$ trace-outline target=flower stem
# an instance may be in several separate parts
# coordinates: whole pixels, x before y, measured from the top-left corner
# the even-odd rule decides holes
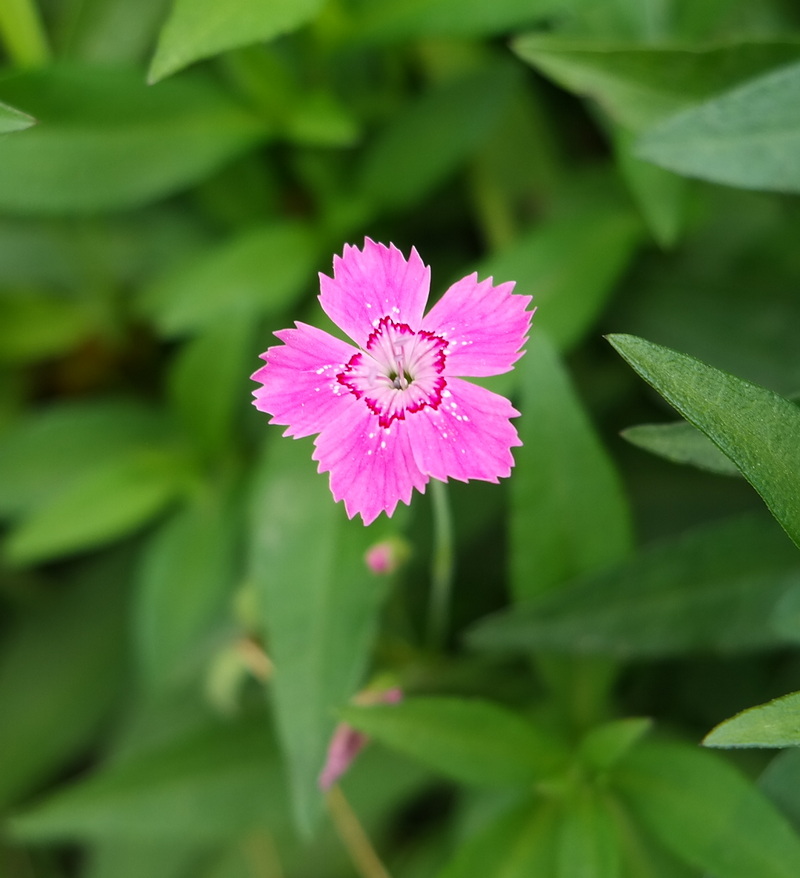
[[[431,570],[431,588],[429,602],[428,625],[428,646],[433,650],[439,650],[444,642],[448,621],[450,598],[454,576],[454,549],[452,516],[445,484],[433,479],[430,484],[433,505],[434,527],[434,546]]]
[[[11,60],[20,67],[33,67],[45,64],[50,60],[50,52],[38,9],[33,0],[1,0],[0,5],[0,36]]]
[[[378,856],[357,816],[338,785],[333,785],[326,795],[326,803],[337,832],[357,871],[364,878],[392,878]]]

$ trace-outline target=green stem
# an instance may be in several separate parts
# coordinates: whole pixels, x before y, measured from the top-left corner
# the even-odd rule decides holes
[[[431,585],[428,620],[428,645],[433,651],[442,648],[447,628],[450,599],[454,575],[454,549],[452,515],[445,484],[436,480],[431,480],[430,485],[433,505],[434,527],[434,546],[431,571]]]
[[[11,62],[21,67],[34,67],[44,65],[50,61],[50,52],[40,15],[34,0],[0,0],[0,35]]]

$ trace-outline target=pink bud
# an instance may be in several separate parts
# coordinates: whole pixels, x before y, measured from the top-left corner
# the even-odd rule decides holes
[[[395,572],[407,558],[409,554],[409,548],[406,542],[397,538],[391,538],[379,542],[370,547],[365,554],[365,561],[369,569],[374,573],[380,575],[388,575]]]

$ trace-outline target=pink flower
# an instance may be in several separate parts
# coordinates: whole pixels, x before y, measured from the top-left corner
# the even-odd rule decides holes
[[[330,487],[336,501],[343,500],[349,518],[359,513],[368,525],[383,511],[391,516],[399,500],[408,505],[414,488],[423,493],[429,478],[496,481],[509,475],[514,462],[510,449],[522,443],[509,419],[518,415],[507,399],[464,380],[461,376],[489,376],[508,372],[519,357],[529,329],[532,312],[525,311],[532,297],[512,294],[513,282],[493,286],[491,279],[479,282],[475,273],[453,284],[426,315],[430,273],[414,248],[407,261],[398,249],[366,240],[362,250],[347,244],[342,257],[335,257],[333,278],[320,274],[322,308],[357,347],[304,323],[275,334],[283,343],[260,355],[267,363],[251,376],[263,385],[254,392],[256,407],[272,415],[271,422],[288,427],[284,435],[298,438],[316,434],[314,456],[320,472],[330,472]]]

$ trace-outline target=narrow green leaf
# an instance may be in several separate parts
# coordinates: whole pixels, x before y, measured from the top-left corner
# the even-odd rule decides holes
[[[176,682],[186,670],[192,668],[204,641],[219,619],[236,582],[236,559],[237,537],[240,523],[229,500],[211,493],[195,498],[171,518],[155,533],[142,556],[134,612],[134,634],[138,660],[146,684],[153,689],[163,688]]]
[[[543,592],[580,574],[594,571],[620,561],[631,548],[630,518],[619,480],[583,409],[558,358],[542,332],[534,336],[525,357],[519,366],[522,397],[520,408],[523,414],[517,423],[523,446],[515,451],[516,466],[511,485],[510,559],[512,588],[518,600]]]
[[[181,421],[189,443],[203,455],[211,457],[224,455],[230,448],[234,438],[233,431],[237,416],[241,416],[249,401],[245,388],[247,375],[253,370],[256,324],[249,313],[233,313],[219,323],[184,343],[175,360],[168,377],[168,387],[173,410]]]
[[[137,529],[161,511],[185,489],[189,478],[186,460],[171,450],[154,448],[135,450],[110,460],[71,480],[58,492],[24,518],[12,531],[6,543],[7,558],[14,564],[32,564],[95,547],[119,538]]]
[[[322,4],[322,0],[272,0],[266,3],[261,0],[231,0],[223,4],[210,0],[175,0],[171,13],[162,29],[148,75],[148,81],[152,84],[197,61],[237,47],[270,40],[300,27],[313,19]]]
[[[206,846],[178,841],[155,842],[142,840],[123,842],[113,840],[94,843],[86,854],[85,878],[141,878],[144,874],[150,878],[184,878],[188,875],[197,875],[197,863],[208,855]]]
[[[710,650],[729,653],[798,642],[799,633],[786,631],[776,624],[776,608],[788,596],[800,590],[800,555],[770,519],[752,516],[706,526],[644,550],[622,566],[580,578],[565,587],[499,613],[479,623],[469,634],[468,640],[476,648],[505,651],[549,650],[560,653],[659,656]]]
[[[353,22],[355,39],[395,41],[427,36],[476,36],[506,33],[532,25],[544,17],[563,9],[564,0],[496,0],[490,4],[482,0],[384,0],[379,4],[367,4],[363,15]]]
[[[633,813],[666,847],[686,862],[719,878],[792,878],[800,873],[800,839],[783,816],[762,792],[715,753],[684,744],[646,741],[631,751],[618,767],[610,783],[623,797]]]
[[[267,719],[262,713],[232,722],[214,722],[181,738],[128,759],[112,763],[30,807],[9,821],[11,835],[24,841],[47,841],[57,839],[112,839],[124,841],[140,840],[150,843],[173,839],[192,840],[208,844],[231,838],[264,823],[281,823],[284,793],[279,762],[270,738]]]
[[[36,120],[32,117],[4,103],[0,102],[0,135],[22,130],[29,128],[36,124]]]
[[[477,269],[480,277],[511,278],[517,280],[516,292],[532,293],[538,310],[535,320],[536,331],[544,329],[559,350],[570,350],[581,340],[613,293],[617,282],[634,257],[642,236],[641,225],[633,213],[613,207],[602,209],[591,208],[576,215],[540,223],[518,237],[511,246],[480,263]]]
[[[479,874],[483,878],[552,878],[556,873],[556,855],[557,815],[555,808],[527,802],[510,810],[462,845],[452,860],[437,874],[437,878],[473,878]]]
[[[76,582],[61,582],[42,607],[32,608],[16,623],[6,616],[0,658],[0,698],[5,716],[14,720],[0,723],[0,752],[3,761],[0,776],[0,807],[4,807],[41,784],[66,761],[71,760],[86,747],[123,694],[127,668],[126,616],[129,600],[128,586],[131,558],[127,552],[78,568]]]
[[[405,700],[395,705],[345,708],[340,714],[345,721],[378,740],[463,783],[493,786],[526,786],[544,778],[564,764],[565,754],[558,742],[530,723],[506,709],[487,701],[449,697],[418,697]]]
[[[665,424],[647,424],[634,426],[622,431],[621,435],[632,444],[679,464],[689,464],[704,470],[724,475],[740,476],[741,472],[735,465],[710,439],[686,420]]]
[[[772,513],[795,542],[800,545],[800,407],[767,389],[735,377],[705,364],[691,357],[632,336],[612,335],[608,339],[632,367],[678,410],[681,415],[701,430],[732,460],[762,497]]]
[[[0,438],[0,515],[16,515],[33,510],[45,503],[73,480],[139,447],[159,444],[165,438],[165,423],[159,413],[133,400],[98,398],[91,402],[59,404],[39,411],[35,410],[13,424]]]
[[[113,67],[101,68],[73,65],[35,70],[1,80],[0,89],[4,97],[28,108],[41,122],[23,137],[0,138],[0,209],[25,214],[85,213],[134,207],[180,190],[203,177],[265,136],[262,122],[241,107],[211,80],[198,76],[186,76],[153,90],[143,84],[139,70]]]
[[[613,120],[634,131],[638,131],[659,120],[751,77],[800,58],[800,41],[794,40],[738,42],[703,48],[695,46],[634,45],[538,34],[519,37],[512,46],[521,57],[569,90],[595,99]]]
[[[263,314],[278,312],[293,302],[312,281],[316,252],[313,239],[308,228],[299,223],[286,222],[252,228],[200,256],[196,256],[178,266],[144,290],[139,305],[141,311],[155,321],[162,333],[170,337],[217,327],[232,314],[245,314],[255,321]]]
[[[629,752],[651,728],[651,720],[644,718],[629,718],[607,722],[594,728],[587,733],[580,744],[580,757],[593,771],[604,772],[611,768]]]
[[[800,746],[800,692],[796,692],[746,710],[716,726],[703,741],[704,745],[712,747],[762,747],[771,748]]]
[[[640,158],[684,175],[745,188],[793,192],[800,192],[800,108],[796,99],[800,81],[800,64],[794,64],[749,81],[724,94],[669,118],[644,133],[638,142],[637,153]]]
[[[288,762],[295,813],[300,827],[309,832],[323,804],[317,782],[336,721],[336,712],[354,693],[365,669],[386,584],[368,571],[363,553],[378,537],[376,527],[366,528],[358,521],[347,520],[343,507],[334,503],[325,477],[316,472],[309,443],[274,436],[255,478],[250,528],[252,536],[251,575],[260,596],[261,611],[269,640],[270,657],[275,664],[274,701],[279,736]]]
[[[557,837],[558,867],[554,873],[561,878],[618,878],[621,874],[621,852],[612,813],[607,802],[598,792],[587,786],[581,786],[565,802]]]
[[[360,173],[359,188],[365,196],[388,208],[406,208],[416,203],[450,174],[491,135],[493,126],[499,122],[516,89],[519,71],[505,62],[496,62],[428,91],[419,99],[391,117],[391,121],[365,153]]]
[[[792,822],[798,832],[800,832],[800,751],[793,749],[788,749],[780,753],[773,759],[759,778],[759,786]]]

